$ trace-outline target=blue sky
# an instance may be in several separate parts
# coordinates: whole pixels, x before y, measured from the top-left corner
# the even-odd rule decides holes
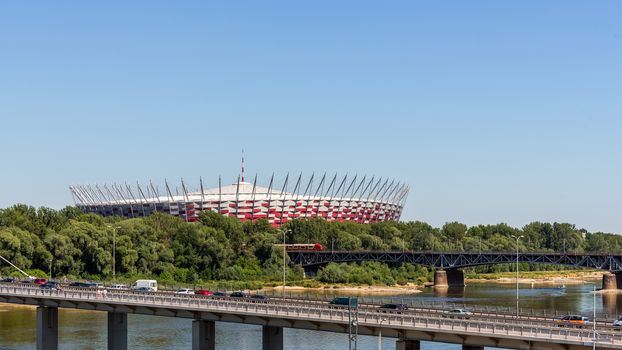
[[[326,171],[391,176],[412,186],[403,217],[438,225],[455,220],[471,224],[505,222],[519,227],[533,220],[571,222],[590,230],[622,233],[621,199],[622,119],[622,2],[618,1],[315,1],[221,2],[115,1],[1,2],[0,11],[0,208],[19,202],[58,208],[71,203],[68,184],[177,180],[198,181],[199,174],[212,186],[220,175],[232,182],[238,174],[241,148],[245,148],[247,171],[266,181],[271,173]]]

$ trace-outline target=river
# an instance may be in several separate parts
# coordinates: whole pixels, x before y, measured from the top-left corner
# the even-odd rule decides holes
[[[391,297],[405,302],[428,303],[438,306],[450,307],[452,303],[463,305],[471,309],[486,307],[513,310],[516,300],[515,284],[473,283],[462,289],[451,289],[443,293],[426,287],[421,293]],[[165,349],[191,349],[191,320],[163,317],[136,315],[129,314],[128,319],[128,340],[130,349],[150,350]],[[523,312],[548,313],[577,313],[592,317],[594,297],[592,284],[575,284],[560,288],[548,286],[536,286],[521,285],[519,296],[520,307]],[[106,349],[106,328],[107,318],[105,312],[59,309],[59,349]],[[0,350],[35,349],[35,308],[26,306],[17,306],[0,303]],[[217,350],[256,350],[260,348],[261,340],[261,327],[257,326],[218,322],[216,328]],[[285,329],[285,348],[300,350],[342,350],[348,348],[347,335],[325,332]],[[596,294],[596,311],[599,318],[613,318],[622,307],[622,295],[612,294]],[[422,350],[460,350],[460,345],[428,342],[422,342]],[[359,336],[359,349],[377,349],[377,337]],[[383,338],[383,349],[395,349],[395,339]]]

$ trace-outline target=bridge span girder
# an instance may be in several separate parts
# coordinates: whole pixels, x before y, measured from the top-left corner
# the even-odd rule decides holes
[[[392,264],[407,263],[426,266],[435,269],[455,269],[478,266],[511,263],[516,263],[517,257],[516,253],[485,253],[457,252],[418,252],[354,251],[288,251],[292,265],[298,265],[308,268],[316,268],[330,263],[375,261]],[[622,270],[622,255],[595,254],[526,253],[522,252],[518,254],[518,261],[522,263],[565,265],[580,268],[588,268],[612,271]]]

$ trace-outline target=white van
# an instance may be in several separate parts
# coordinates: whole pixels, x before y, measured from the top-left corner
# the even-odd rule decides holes
[[[131,290],[135,290],[156,292],[158,289],[157,281],[155,280],[138,280],[131,285]]]

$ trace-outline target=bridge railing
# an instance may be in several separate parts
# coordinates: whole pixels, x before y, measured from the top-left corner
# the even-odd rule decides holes
[[[241,316],[260,316],[264,318],[279,318],[292,321],[299,320],[347,324],[350,311],[346,308],[299,300],[280,299],[266,302],[262,301],[210,298],[191,298],[169,294],[147,294],[120,292],[77,291],[72,290],[54,291],[25,287],[0,285],[0,297],[21,297],[25,303],[27,299],[38,300],[43,305],[45,301],[52,302],[79,302],[110,307],[121,305],[131,308],[147,307],[151,310],[161,310],[173,317],[176,310],[230,314]],[[595,338],[602,344],[622,345],[622,334],[610,329],[598,328],[596,333],[591,329],[561,328],[549,321],[544,322],[531,319],[507,319],[505,323],[489,315],[474,315],[470,318],[449,318],[445,313],[416,310],[402,313],[384,312],[376,307],[362,306],[353,312],[358,312],[359,324],[365,327],[424,330],[451,333],[455,332],[518,337],[552,341],[591,342]],[[19,302],[14,299],[8,302]]]

